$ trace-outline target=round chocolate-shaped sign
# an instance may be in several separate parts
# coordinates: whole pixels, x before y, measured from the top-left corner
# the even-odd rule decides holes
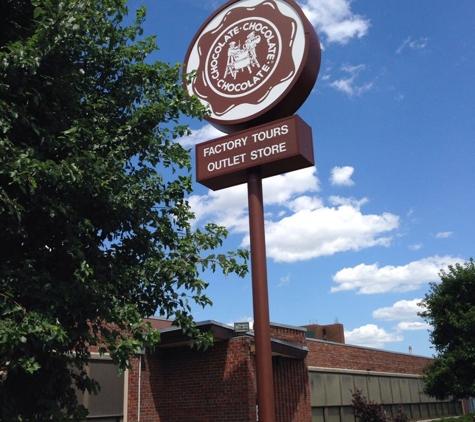
[[[229,133],[259,125],[294,114],[309,95],[316,81],[320,67],[321,55],[320,43],[316,32],[298,5],[292,0],[231,0],[215,12],[203,25],[195,36],[188,50],[185,60],[185,73],[196,71],[196,77],[186,86],[189,93],[198,97],[204,104],[208,105],[211,113],[207,120],[213,125],[224,132]]]

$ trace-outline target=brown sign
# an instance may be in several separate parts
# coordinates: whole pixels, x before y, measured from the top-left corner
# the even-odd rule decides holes
[[[231,0],[215,12],[198,31],[188,50],[185,60],[185,72],[197,71],[197,76],[187,87],[188,91],[199,98],[210,110],[209,122],[224,132],[229,133],[248,128],[294,114],[303,103],[311,91],[317,78],[321,60],[320,43],[316,32],[298,5],[292,0]]]
[[[196,145],[196,177],[198,182],[211,189],[217,190],[247,182],[247,172],[249,168],[260,167],[263,178],[285,173],[314,165],[312,130],[299,116],[296,115],[269,123]]]

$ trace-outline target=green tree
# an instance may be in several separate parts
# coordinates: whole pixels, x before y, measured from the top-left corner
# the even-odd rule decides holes
[[[92,346],[109,352],[120,368],[125,369],[139,348],[152,347],[159,342],[159,336],[142,318],[156,314],[171,318],[201,347],[209,344],[211,336],[196,329],[191,314],[192,304],[205,306],[211,303],[204,291],[207,285],[202,279],[203,270],[221,270],[243,276],[247,271],[247,251],[239,250],[225,254],[218,253],[227,234],[224,228],[211,224],[200,230],[190,226],[193,215],[186,199],[192,188],[189,152],[172,140],[190,132],[178,122],[184,116],[201,119],[207,112],[197,99],[188,97],[183,87],[181,67],[160,62],[148,63],[145,58],[156,49],[154,38],[141,38],[145,9],[140,9],[130,24],[123,23],[128,11],[124,0],[0,0],[0,231],[0,420],[54,420],[79,419],[84,415],[71,384],[80,390],[96,391],[98,387],[84,372]]]
[[[432,327],[430,339],[437,353],[433,362],[424,370],[425,393],[438,399],[446,399],[451,396],[455,398],[461,398],[475,396],[475,265],[472,258],[469,262],[448,267],[448,271],[440,270],[441,283],[430,283],[430,291],[420,304],[425,310],[419,313]]]

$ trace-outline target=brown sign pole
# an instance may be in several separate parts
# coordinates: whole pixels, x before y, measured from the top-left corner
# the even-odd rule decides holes
[[[250,238],[253,302],[257,383],[258,421],[263,422],[275,422],[275,405],[273,379],[269,310],[265,234],[262,183],[262,177],[259,168],[248,169],[248,195]]]
[[[320,69],[321,51],[317,33],[295,0],[230,0],[212,14],[197,32],[186,54],[184,70],[186,74],[195,73],[195,77],[183,79],[189,94],[197,97],[209,107],[210,114],[206,119],[214,126],[229,135],[196,145],[197,181],[213,191],[248,182],[248,196],[256,362],[258,415],[259,422],[275,422],[276,418],[272,361],[262,183],[262,179],[314,165],[312,133],[309,126],[294,114],[312,91]]]

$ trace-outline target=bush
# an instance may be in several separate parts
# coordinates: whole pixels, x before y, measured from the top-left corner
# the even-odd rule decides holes
[[[357,388],[353,391],[351,391],[353,397],[352,402],[356,419],[362,422],[409,422],[410,420],[409,416],[402,411],[402,407],[400,405],[394,416],[390,417],[383,409],[382,404],[369,400],[362,394],[362,390]]]
[[[397,410],[395,414],[392,419],[393,421],[394,422],[409,422],[410,420],[409,416],[405,413],[403,412],[402,407],[403,406],[399,405]]]

